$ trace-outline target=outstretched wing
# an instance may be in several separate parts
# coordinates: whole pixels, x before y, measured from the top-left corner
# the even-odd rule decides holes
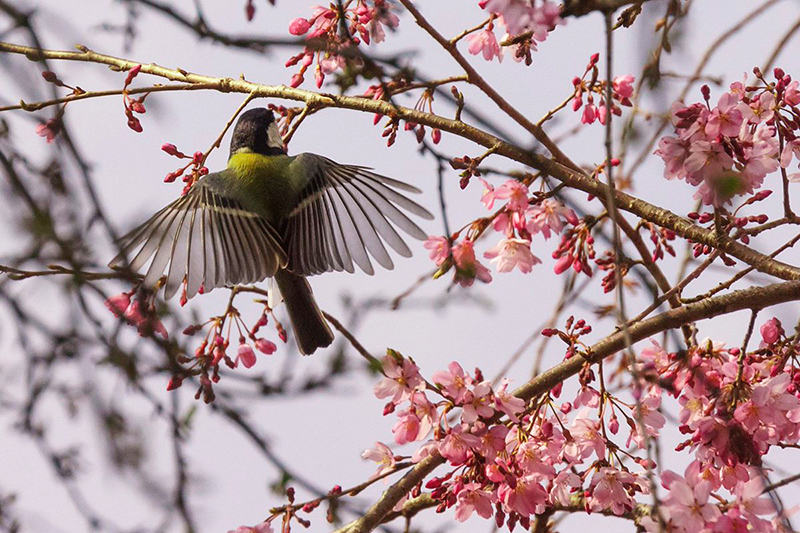
[[[287,259],[278,234],[263,218],[244,209],[239,202],[216,191],[213,186],[218,175],[211,174],[197,183],[184,195],[158,212],[149,220],[123,238],[120,254],[109,264],[113,267],[126,267],[136,272],[149,263],[143,284],[152,288],[167,270],[165,298],[172,298],[185,279],[187,284],[187,297],[191,298],[203,287],[206,292],[221,286],[252,283],[274,275],[278,269],[286,266]]]
[[[312,275],[334,270],[353,272],[355,264],[368,274],[374,273],[369,254],[384,268],[392,269],[394,265],[384,245],[385,242],[401,256],[409,257],[412,253],[395,228],[399,228],[412,237],[422,240],[428,237],[404,212],[408,212],[426,219],[434,218],[426,209],[399,192],[420,193],[419,189],[405,183],[371,172],[368,168],[351,165],[341,165],[321,156],[306,153],[297,156],[292,164],[294,172],[302,172],[310,181],[303,190],[296,206],[290,213],[284,235],[289,261],[289,269],[297,274]]]

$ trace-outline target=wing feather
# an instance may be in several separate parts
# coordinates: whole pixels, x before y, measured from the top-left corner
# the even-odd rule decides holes
[[[147,265],[143,286],[153,288],[166,271],[165,298],[173,297],[185,281],[187,297],[192,298],[202,287],[206,292],[222,286],[256,282],[274,275],[277,270],[286,266],[287,258],[278,233],[261,217],[243,208],[238,201],[226,195],[210,178],[216,175],[209,175],[197,183],[190,191],[161,210],[149,220],[123,238],[119,254],[109,265],[113,267],[126,267],[137,272]],[[126,258],[135,252],[134,258],[129,263]]]
[[[370,257],[385,268],[390,269],[394,266],[385,244],[404,257],[411,256],[411,251],[397,229],[417,239],[425,239],[427,235],[406,213],[428,219],[433,217],[427,210],[400,192],[419,193],[419,189],[400,181],[375,173],[364,167],[352,165],[340,165],[326,158],[312,154],[301,154],[294,159],[294,170],[309,180],[287,221],[284,234],[289,260],[289,269],[301,275],[311,275],[333,270],[354,272],[354,264],[368,274],[375,273]]]

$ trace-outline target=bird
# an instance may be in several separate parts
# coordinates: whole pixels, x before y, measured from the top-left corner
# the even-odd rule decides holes
[[[220,287],[256,283],[272,276],[282,295],[300,352],[306,356],[332,343],[334,336],[315,300],[307,277],[332,271],[355,272],[355,266],[371,276],[375,272],[370,258],[388,270],[394,266],[385,244],[403,257],[413,255],[397,229],[416,239],[424,240],[428,236],[408,215],[430,220],[434,215],[403,193],[420,194],[418,187],[376,173],[364,166],[340,164],[326,157],[308,152],[289,157],[272,110],[260,107],[242,113],[233,130],[226,169],[203,176],[181,196],[121,239],[119,254],[108,264],[113,268],[127,268],[135,272],[145,269],[142,287],[155,290],[165,273],[164,298],[172,298],[183,285],[187,298]]]

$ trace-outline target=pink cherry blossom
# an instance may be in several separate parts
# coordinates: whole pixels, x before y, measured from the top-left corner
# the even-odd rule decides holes
[[[683,179],[687,177],[686,160],[690,154],[690,147],[691,143],[686,139],[667,136],[660,138],[658,148],[654,153],[662,158],[665,164],[664,177],[668,179]]]
[[[493,508],[491,494],[483,489],[479,483],[466,483],[456,496],[456,502],[455,519],[461,522],[465,521],[475,512],[480,516],[484,518],[490,518],[493,514]]]
[[[586,124],[590,124],[594,123],[598,116],[597,109],[590,99],[585,106],[581,118],[581,123]]]
[[[759,531],[765,531],[769,524],[766,520],[760,518],[760,516],[776,512],[775,506],[769,496],[763,494],[764,485],[761,476],[755,476],[750,481],[738,484],[733,492],[736,496],[735,505],[734,509],[746,520],[750,523],[754,530]]]
[[[476,422],[480,418],[489,418],[494,414],[494,410],[491,406],[492,400],[491,382],[485,381],[477,384],[465,394],[462,416],[462,422],[469,424]]]
[[[612,82],[613,90],[618,94],[620,98],[626,99],[631,97],[633,95],[634,89],[632,84],[635,80],[634,76],[630,75],[622,75],[614,78]]]
[[[574,492],[581,487],[581,478],[576,474],[568,470],[563,470],[557,475],[553,481],[552,487],[550,490],[550,499],[551,503],[566,506],[571,503]]]
[[[729,93],[725,92],[720,97],[716,107],[712,111],[705,128],[705,133],[711,138],[715,138],[719,135],[734,137],[738,135],[745,117],[740,109],[739,98]]]
[[[386,473],[393,471],[396,464],[396,459],[392,451],[388,446],[377,440],[374,447],[366,450],[362,454],[362,458],[378,463],[378,470],[369,479],[374,479]]]
[[[463,464],[472,456],[472,450],[480,447],[481,443],[480,438],[468,432],[468,426],[464,425],[457,425],[452,427],[443,440],[438,443],[438,452],[453,465],[456,466]]]
[[[402,445],[417,440],[421,432],[421,420],[413,411],[409,410],[398,412],[398,419],[392,429],[396,444]]]
[[[488,11],[497,13],[501,16],[509,34],[515,35],[524,31],[530,23],[533,15],[531,6],[522,0],[484,0],[478,4],[484,9]]]
[[[501,484],[497,490],[498,499],[503,503],[507,511],[513,511],[525,516],[531,516],[543,512],[547,498],[547,493],[540,483],[536,480],[534,476],[521,476],[514,477]]]
[[[764,91],[750,106],[755,116],[749,120],[753,123],[770,121],[774,117],[775,104],[776,104],[774,95],[768,91]]]
[[[784,92],[784,102],[791,106],[795,106],[800,104],[800,93],[799,84],[797,80],[790,83],[786,88]]]
[[[456,275],[454,281],[466,287],[471,286],[476,279],[488,284],[492,279],[491,274],[485,266],[476,260],[474,250],[474,245],[471,240],[465,239],[452,248],[452,253],[456,269]]]
[[[474,426],[475,433],[480,439],[481,443],[478,449],[480,455],[488,461],[492,460],[501,452],[505,450],[505,440],[510,428],[504,425],[494,425],[487,430],[482,422],[476,422]]]
[[[490,61],[497,56],[499,62],[502,62],[503,56],[503,52],[496,39],[492,23],[490,23],[485,29],[472,33],[466,37],[466,41],[469,43],[468,50],[470,54],[475,55],[482,54],[485,60]]]
[[[688,532],[701,530],[718,519],[721,514],[718,508],[708,499],[713,488],[708,480],[698,481],[690,484],[686,479],[672,472],[666,471],[664,477],[669,480],[668,487],[669,493],[664,500],[664,505],[669,508],[670,524],[679,527]]]
[[[455,404],[459,405],[463,402],[469,386],[472,382],[472,378],[465,372],[459,363],[453,361],[448,366],[448,371],[439,371],[433,374],[431,378],[434,383],[440,386],[448,397],[452,399]]]
[[[531,235],[541,233],[545,239],[549,239],[552,232],[557,234],[560,233],[567,223],[574,225],[578,224],[579,220],[575,213],[572,209],[568,208],[556,200],[548,198],[530,207],[526,212],[527,223],[526,228]]]
[[[139,335],[144,337],[156,333],[162,336],[166,341],[168,338],[168,334],[161,320],[155,315],[155,311],[150,308],[144,308],[139,300],[134,300],[126,310],[124,316],[129,323],[137,327]]]
[[[588,411],[582,410],[574,421],[570,428],[570,433],[571,439],[568,439],[564,447],[563,454],[566,459],[573,463],[578,463],[594,454],[600,459],[605,459],[606,447],[605,440],[600,431],[600,422],[588,418]]]
[[[792,161],[793,156],[796,158],[800,159],[800,139],[794,139],[786,143],[781,153],[780,160],[780,166],[783,168],[788,168]]]
[[[752,193],[754,189],[760,188],[765,176],[775,171],[779,168],[779,161],[777,157],[779,150],[779,145],[775,133],[775,129],[771,127],[763,126],[758,128],[752,138],[752,147],[745,150],[746,165],[742,171],[742,175],[746,178],[745,189],[746,193]]]
[[[494,405],[497,410],[504,413],[515,423],[519,421],[518,415],[524,411],[526,403],[523,399],[514,396],[507,391],[509,383],[508,379],[504,378],[501,383],[501,386],[494,396]]]
[[[529,190],[525,184],[517,180],[511,179],[505,182],[493,192],[493,196],[497,199],[508,199],[507,208],[511,210],[522,213],[528,208]]]
[[[424,384],[419,372],[419,368],[412,360],[393,354],[389,354],[382,359],[382,367],[385,378],[375,386],[374,393],[377,398],[384,398],[391,397],[393,403],[397,404],[409,398],[412,392]]]
[[[417,449],[412,456],[411,460],[413,463],[417,463],[425,458],[429,456],[438,449],[438,444],[435,440],[430,440]]]
[[[53,142],[55,138],[61,130],[63,125],[60,119],[56,118],[52,118],[46,122],[37,126],[35,130],[36,134],[41,137],[44,137],[48,144]]]
[[[484,252],[484,257],[491,260],[492,263],[496,263],[499,272],[510,272],[517,266],[522,273],[530,273],[535,265],[541,263],[541,260],[532,254],[530,250],[531,241],[517,238],[504,238],[496,246]]]
[[[418,391],[414,391],[410,398],[411,409],[419,420],[419,428],[417,436],[414,440],[421,440],[427,437],[433,427],[439,423],[439,413],[435,404],[429,401],[424,392]]]
[[[686,180],[693,185],[697,185],[707,179],[717,178],[724,171],[730,169],[733,163],[732,159],[724,150],[720,143],[700,140],[692,141],[690,148],[690,154],[685,163],[687,174]]]
[[[430,250],[429,257],[437,266],[441,266],[450,256],[450,245],[448,240],[442,236],[429,236],[427,240],[422,244],[426,249]]]
[[[510,238],[513,238],[517,232],[525,230],[527,223],[525,213],[522,213],[515,211],[504,210],[495,217],[492,224],[494,230],[505,235]]]
[[[629,473],[609,467],[602,467],[593,476],[590,484],[591,496],[588,501],[589,508],[593,511],[597,511],[609,509],[616,515],[622,515],[631,510],[635,503],[626,489],[636,483],[636,478]]]

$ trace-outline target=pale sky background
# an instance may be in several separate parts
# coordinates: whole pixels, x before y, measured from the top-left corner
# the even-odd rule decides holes
[[[562,280],[553,277],[551,253],[559,240],[535,242],[534,251],[545,261],[529,275],[495,273],[491,286],[475,285],[466,295],[493,305],[484,307],[459,298],[443,309],[417,308],[413,302],[442,295],[451,276],[425,283],[400,311],[374,310],[353,333],[377,356],[388,346],[416,359],[426,377],[456,358],[467,370],[478,366],[491,378],[549,315],[560,293]],[[199,91],[181,94],[157,94],[149,97],[143,135],[127,129],[120,98],[94,99],[68,105],[66,119],[92,167],[98,191],[118,232],[126,231],[180,194],[180,184],[163,185],[163,177],[178,165],[159,149],[167,141],[185,151],[206,150],[245,95]],[[391,445],[394,416],[381,417],[384,402],[371,395],[376,378],[357,371],[328,391],[256,403],[247,397],[235,401],[250,408],[250,420],[267,434],[274,453],[318,487],[351,486],[368,478],[375,468],[359,456],[378,439]],[[143,8],[133,49],[125,53],[121,36],[98,30],[100,24],[125,22],[125,7],[118,1],[65,0],[41,2],[19,1],[20,6],[36,7],[40,32],[47,48],[70,49],[78,42],[99,52],[215,76],[245,77],[266,84],[287,84],[295,69],[282,66],[294,50],[275,48],[267,56],[233,50],[196,40],[195,36]],[[277,474],[242,433],[192,397],[193,387],[178,392],[184,409],[197,408],[187,459],[201,478],[192,480],[190,499],[201,532],[220,532],[267,518],[269,508],[284,502],[268,490]],[[289,146],[292,154],[310,150],[341,162],[365,165],[418,186],[425,192],[419,201],[438,216],[422,226],[429,234],[441,234],[434,160],[418,156],[414,135],[399,133],[396,145],[388,150],[369,114],[327,109],[306,120]],[[571,78],[582,73],[590,55],[604,49],[603,18],[598,14],[568,21],[541,44],[530,68],[507,59],[501,65],[473,58],[474,65],[522,112],[535,121],[571,93]],[[67,420],[64,407],[54,403],[44,416],[54,446],[80,445],[84,457],[79,480],[93,507],[123,531],[153,531],[164,515],[140,496],[136,479],[112,473],[98,440],[97,420],[85,413]],[[0,412],[0,489],[19,492],[15,508],[30,531],[74,532],[88,529],[35,447],[13,429],[14,420]],[[764,62],[783,33],[800,17],[800,3],[783,0],[719,51],[705,71],[730,83]],[[421,243],[413,242],[414,257],[374,276],[329,274],[311,279],[320,306],[345,322],[349,321],[341,295],[395,297],[432,266]],[[757,4],[746,0],[695,0],[686,42],[663,59],[663,71],[690,73],[709,44]],[[279,0],[273,9],[260,0],[254,22],[244,21],[244,0],[200,1],[213,28],[229,33],[286,36],[290,19],[310,15],[309,2]],[[117,375],[109,371],[96,386],[147,429],[150,474],[171,478],[172,451],[167,429]],[[454,63],[402,12],[399,34],[388,36],[379,53],[411,49],[418,53],[416,66],[429,78],[461,74]],[[666,3],[652,0],[633,29],[616,32],[615,74],[640,73],[653,25]],[[635,194],[685,215],[692,207],[690,186],[662,179],[663,164],[655,155],[636,177]],[[449,37],[484,20],[476,1],[438,0],[417,3],[436,26]],[[445,188],[451,225],[456,228],[483,214],[478,181],[460,192],[456,171],[449,171]],[[236,373],[277,375],[289,358],[298,376],[323,372],[332,350],[301,359],[289,344],[270,357],[260,357],[256,367]],[[22,352],[12,324],[0,323],[0,385],[9,396],[20,394]],[[63,80],[90,90],[120,88],[124,77],[99,65],[53,62],[53,67]],[[567,154],[579,163],[596,164],[604,158],[601,127],[593,125],[562,145]],[[740,344],[746,312],[714,324],[702,323],[700,336]],[[490,531],[493,523],[474,517],[464,525],[454,522],[451,510],[441,516],[428,512],[414,524],[434,524],[447,531]],[[12,116],[15,143],[44,158],[53,147],[35,136],[32,122]],[[27,80],[0,79],[0,102],[4,105],[30,93],[32,83],[46,96],[48,88],[37,76]],[[582,516],[569,517],[559,529],[572,532],[589,523],[599,530],[634,531],[630,522]],[[612,301],[602,293],[597,275],[578,306],[568,311],[591,321],[593,306]],[[229,293],[219,290],[189,303],[203,317],[222,311]],[[36,305],[51,305],[56,293],[44,283],[28,281],[19,284]],[[445,134],[439,149],[451,155],[479,155],[484,150]],[[529,378],[536,347],[527,350],[509,374],[517,386]],[[789,43],[776,64],[800,78],[796,39]],[[580,116],[566,109],[548,129],[555,137],[577,125]],[[147,381],[150,391],[165,403],[171,401],[163,375]],[[212,170],[225,166],[228,136],[207,163]],[[466,88],[467,101],[493,116],[499,111]],[[15,249],[14,236],[0,229],[0,259]],[[662,99],[644,99],[643,108],[660,113],[673,97],[666,93]],[[553,343],[545,356],[545,368],[562,358],[563,348]],[[323,510],[312,515],[312,531],[328,531]],[[610,323],[595,321],[594,340],[611,332]],[[797,486],[783,493],[786,506],[800,502]],[[790,324],[796,323],[796,309],[785,307],[777,314]],[[688,455],[662,465],[682,473]],[[250,324],[257,318],[258,307],[239,306]],[[194,13],[192,0],[171,2],[183,13]],[[694,294],[714,285],[720,278],[713,276],[694,287]],[[671,450],[680,436],[671,434],[663,438],[662,449]],[[375,501],[376,489],[358,497],[363,504]],[[437,100],[435,110],[451,117],[452,109]],[[675,94],[684,84],[667,81],[662,86]],[[519,141],[526,137],[506,119],[507,128]],[[235,380],[223,378],[220,389],[236,390]],[[352,365],[363,366],[353,349],[346,350]],[[511,169],[504,160],[489,159],[488,165]],[[494,244],[494,237],[478,246],[479,254]],[[787,253],[781,260],[797,264],[797,254]],[[109,293],[121,292],[122,284],[108,283]],[[641,302],[630,302],[631,315],[641,310]],[[397,100],[413,107],[417,95]],[[163,81],[140,75],[138,84]],[[111,248],[97,251],[100,258],[112,256]],[[414,447],[394,448],[399,453],[412,454]],[[776,176],[770,176],[766,186],[776,189]],[[699,101],[699,90],[692,91],[689,101]],[[675,414],[674,402],[666,401],[667,410]],[[0,58],[24,64],[23,57]],[[19,43],[19,33],[4,38]],[[179,531],[175,523],[163,531]],[[113,316],[100,315],[112,325]],[[584,202],[583,193],[571,196]]]

